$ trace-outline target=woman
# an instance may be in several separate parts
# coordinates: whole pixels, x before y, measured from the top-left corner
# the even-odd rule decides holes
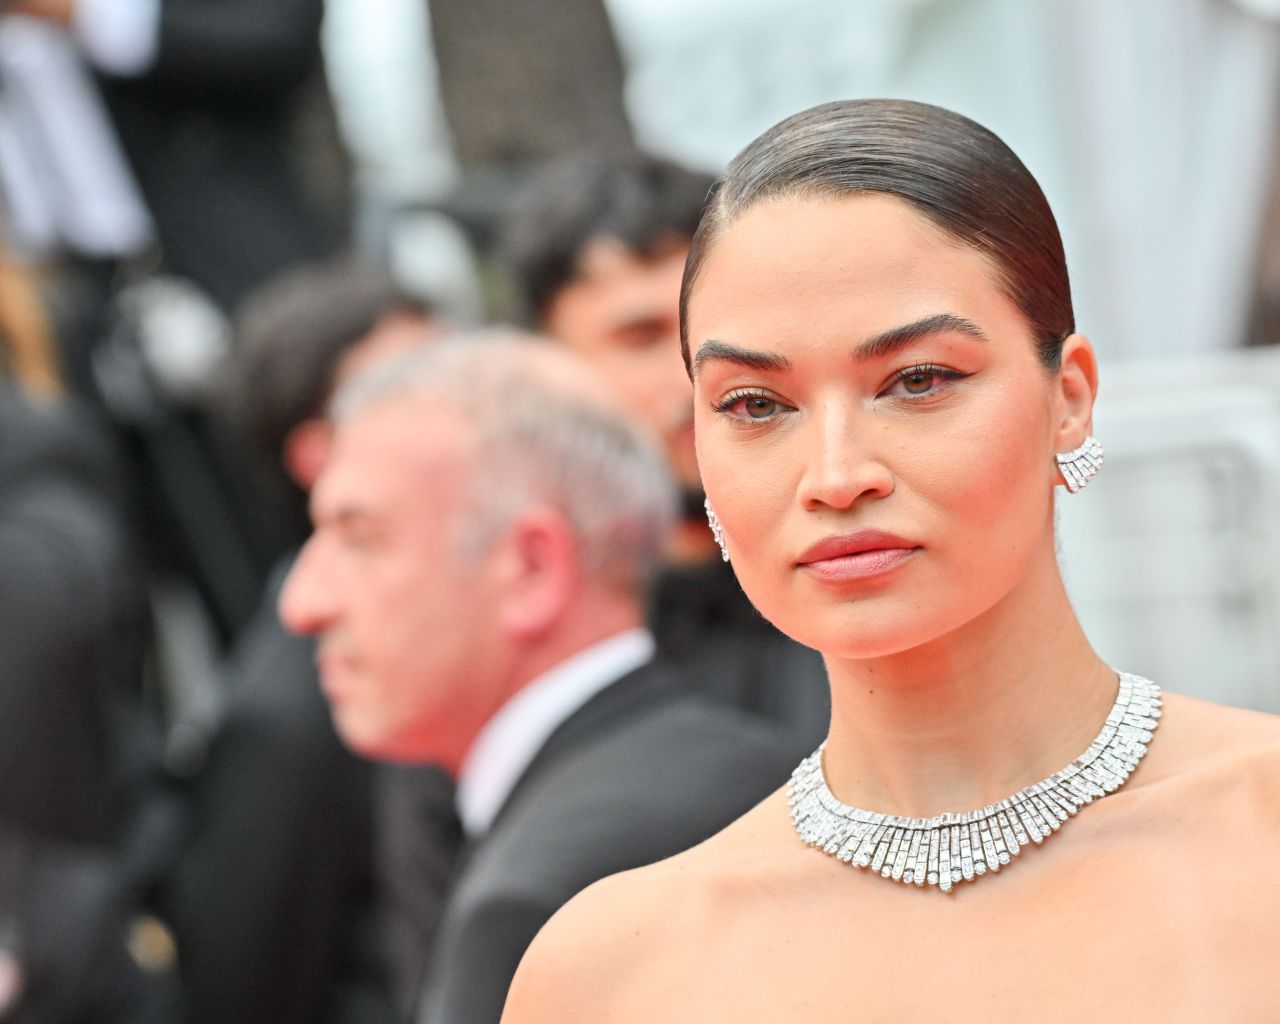
[[[1082,487],[1101,462],[1090,432],[1097,377],[1091,344],[1074,330],[1066,267],[1056,225],[1036,182],[994,135],[952,112],[906,102],[858,101],[823,105],[776,125],[734,160],[712,198],[688,258],[682,301],[686,351],[695,393],[698,456],[714,520],[745,591],[767,619],[825,656],[834,705],[827,743],[784,788],[722,833],[677,858],[602,882],[574,900],[538,937],[515,980],[507,1022],[1084,1020],[1275,1021],[1280,1013],[1280,982],[1271,962],[1280,932],[1280,724],[1269,716],[1159,695],[1153,683],[1116,673],[1093,652],[1068,602],[1055,558],[1053,490]]]

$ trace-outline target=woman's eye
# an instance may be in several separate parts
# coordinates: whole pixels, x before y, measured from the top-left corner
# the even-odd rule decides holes
[[[731,394],[717,405],[717,410],[738,419],[759,421],[772,419],[787,407],[777,400],[762,394],[740,394]]]
[[[928,371],[912,371],[901,378],[905,390],[909,393],[915,395],[926,394],[935,384],[935,374]]]
[[[964,378],[967,374],[934,366],[916,366],[901,371],[895,375],[895,379],[888,390],[898,388],[903,396],[914,398],[923,397],[937,392],[947,385]]]
[[[778,403],[772,399],[760,397],[742,399],[742,409],[749,418],[758,419],[767,418],[778,411]]]

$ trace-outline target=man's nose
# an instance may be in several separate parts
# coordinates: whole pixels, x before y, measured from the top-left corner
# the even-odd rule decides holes
[[[326,629],[333,619],[333,588],[327,584],[330,575],[326,570],[326,561],[322,547],[315,535],[303,547],[288,574],[278,600],[278,615],[283,625],[291,632],[302,635],[316,634]]]
[[[820,401],[807,419],[806,434],[800,447],[806,460],[797,495],[805,509],[817,510],[825,507],[846,511],[865,499],[886,497],[894,490],[894,477],[883,458],[880,427],[861,409],[853,398]]]

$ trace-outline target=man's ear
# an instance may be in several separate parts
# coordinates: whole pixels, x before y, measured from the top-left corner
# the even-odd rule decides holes
[[[303,491],[310,492],[327,462],[332,445],[332,427],[327,421],[319,419],[308,419],[297,425],[286,435],[281,452],[282,461],[287,472]]]
[[[577,537],[571,525],[558,510],[543,505],[521,511],[509,524],[498,553],[501,584],[498,613],[504,633],[523,638],[534,638],[554,628],[570,610],[581,574]]]
[[[1092,432],[1092,415],[1098,389],[1098,378],[1095,354],[1088,339],[1083,334],[1072,334],[1064,342],[1055,400],[1054,449],[1059,454],[1077,449]]]

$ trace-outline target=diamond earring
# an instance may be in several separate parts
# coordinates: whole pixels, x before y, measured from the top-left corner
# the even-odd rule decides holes
[[[1069,453],[1057,454],[1055,458],[1064,481],[1070,493],[1075,494],[1084,488],[1098,472],[1104,462],[1104,453],[1101,443],[1095,438],[1089,435],[1080,447]]]
[[[726,543],[722,526],[708,498],[704,502],[704,506],[711,531],[722,555],[723,561],[729,562],[730,558]]]

